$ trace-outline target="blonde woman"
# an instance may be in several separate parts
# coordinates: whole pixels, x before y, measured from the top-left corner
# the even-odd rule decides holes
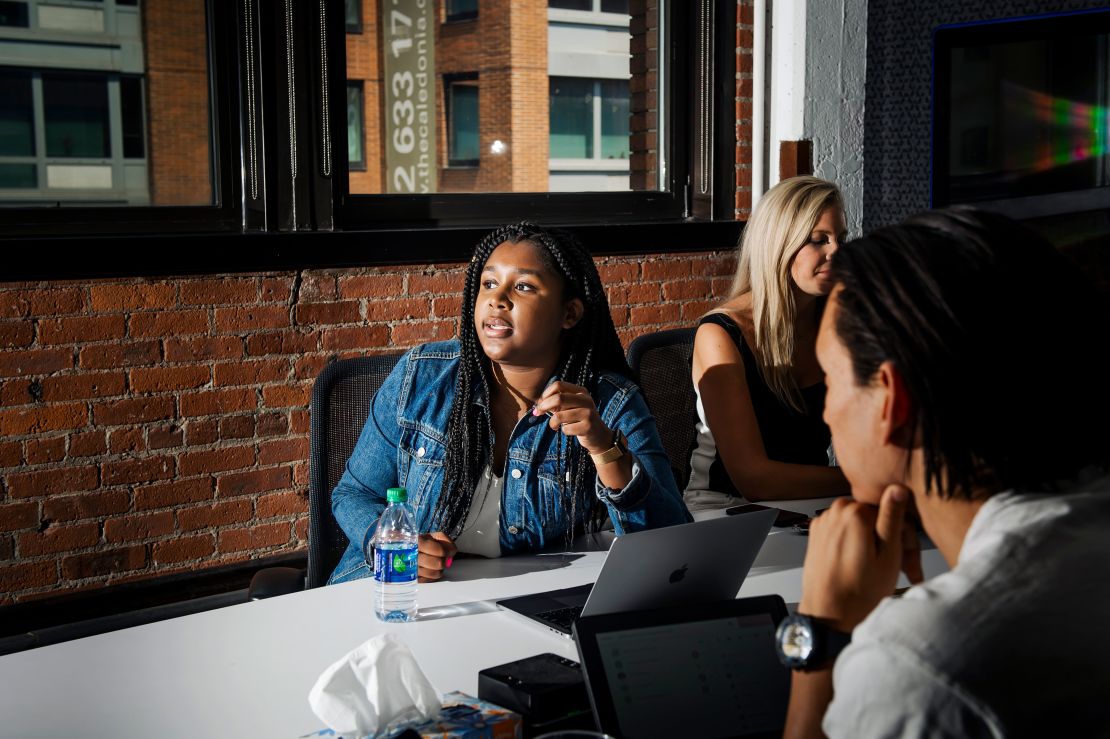
[[[744,229],[736,274],[729,298],[699,321],[693,353],[692,378],[698,397],[697,441],[691,457],[691,476],[683,498],[691,511],[721,508],[742,502],[828,496],[850,492],[840,468],[830,465],[830,433],[822,418],[826,385],[815,355],[816,336],[825,299],[832,287],[828,264],[845,237],[845,219],[840,192],[834,184],[814,177],[797,177],[780,182],[763,196]]]

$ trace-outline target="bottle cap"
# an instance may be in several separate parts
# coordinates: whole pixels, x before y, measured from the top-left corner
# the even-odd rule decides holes
[[[407,502],[407,490],[403,487],[392,487],[387,490],[387,503],[403,503]]]

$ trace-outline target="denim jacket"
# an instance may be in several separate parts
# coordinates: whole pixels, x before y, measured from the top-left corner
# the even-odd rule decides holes
[[[344,473],[332,494],[332,514],[351,542],[329,580],[332,584],[371,575],[363,550],[386,504],[385,493],[389,486],[405,486],[419,531],[429,533],[442,485],[447,427],[461,354],[457,340],[422,345],[405,354],[377,392],[369,416]],[[606,372],[599,377],[594,398],[601,418],[608,427],[623,432],[634,459],[632,480],[620,491],[608,489],[595,478],[595,495],[606,504],[616,534],[691,521],[675,483],[654,421],[637,386],[624,377]],[[558,432],[548,427],[548,417],[527,415],[514,427],[507,450],[500,518],[500,544],[503,553],[535,550],[564,540],[567,522],[562,510],[557,476]]]

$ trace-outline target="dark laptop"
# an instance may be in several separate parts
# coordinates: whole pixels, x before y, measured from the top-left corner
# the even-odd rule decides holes
[[[595,584],[496,601],[498,606],[569,638],[572,624],[579,616],[659,608],[682,604],[716,601],[735,598],[779,511],[771,509],[622,535],[614,541]]]
[[[713,739],[732,737],[780,737],[784,726],[789,694],[789,672],[778,660],[774,646],[774,631],[787,612],[780,596],[763,596],[669,609],[582,617],[575,623],[574,632],[594,716],[600,731],[627,739],[686,736]]]

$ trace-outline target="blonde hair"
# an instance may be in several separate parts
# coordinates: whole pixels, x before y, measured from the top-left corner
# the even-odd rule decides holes
[[[755,340],[754,353],[764,380],[781,401],[799,411],[803,410],[802,398],[792,373],[795,345],[794,341],[796,308],[790,271],[794,256],[810,239],[812,231],[822,213],[829,207],[842,207],[842,195],[835,184],[813,176],[800,176],[781,181],[763,196],[744,227],[739,249],[737,269],[728,300],[751,292]]]

